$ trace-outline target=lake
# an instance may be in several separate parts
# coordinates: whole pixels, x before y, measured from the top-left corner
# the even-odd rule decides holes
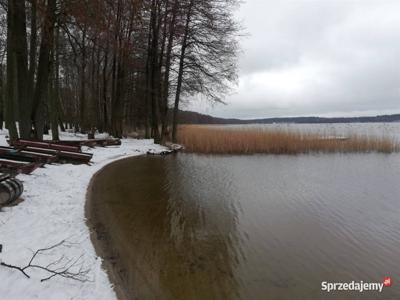
[[[169,157],[145,157],[126,159],[112,164],[99,173],[93,183],[93,200],[99,210],[99,221],[110,236],[110,244],[116,257],[117,272],[129,299],[400,299],[400,169],[400,154],[346,154],[284,155],[258,155],[216,156],[179,153]],[[321,282],[382,282],[385,276],[391,276],[394,282],[391,287],[384,287],[382,292],[337,291],[328,293],[321,290]]]

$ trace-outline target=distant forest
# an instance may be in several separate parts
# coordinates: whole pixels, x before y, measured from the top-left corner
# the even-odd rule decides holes
[[[222,102],[222,98],[237,77],[238,37],[241,29],[234,18],[234,13],[239,4],[239,0],[36,0],[0,0],[0,127],[4,120],[12,140],[19,137],[41,139],[50,128],[54,140],[59,139],[58,128],[63,130],[67,128],[91,134],[96,130],[108,132],[119,138],[127,131],[144,130],[146,137],[153,137],[157,143],[169,138],[176,139],[179,107],[182,98],[197,98],[191,96],[200,95],[213,102]]]
[[[180,122],[178,123],[185,124],[256,124],[290,123],[308,124],[319,123],[351,123],[396,122],[400,122],[400,114],[388,115],[375,116],[367,117],[337,117],[333,118],[313,117],[297,117],[275,118],[251,119],[244,120],[240,119],[229,119],[213,117],[208,115],[198,113],[190,111],[180,111]]]

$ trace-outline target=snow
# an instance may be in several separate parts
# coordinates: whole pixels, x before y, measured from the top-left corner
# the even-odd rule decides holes
[[[91,149],[86,148],[82,151],[93,153],[92,165],[47,165],[43,168],[37,169],[30,175],[19,175],[18,179],[22,180],[24,184],[23,202],[16,206],[8,208],[3,208],[0,212],[0,242],[3,246],[3,250],[0,254],[0,260],[5,263],[22,267],[28,264],[34,251],[55,245],[65,240],[64,244],[39,256],[34,260],[39,264],[45,266],[51,263],[59,263],[52,267],[63,267],[69,260],[78,261],[71,271],[88,270],[87,281],[83,282],[63,278],[58,276],[44,282],[39,281],[50,275],[36,269],[27,269],[31,279],[26,278],[21,272],[0,266],[0,299],[15,300],[37,299],[54,300],[72,299],[81,300],[111,300],[117,298],[105,271],[101,268],[101,260],[96,254],[90,239],[90,233],[85,221],[85,214],[84,210],[86,191],[92,176],[103,167],[111,162],[131,156],[141,155],[150,152],[155,153],[165,151],[165,148],[154,144],[152,140],[144,140],[124,139],[121,146]],[[61,139],[81,139],[87,136],[70,133],[62,133]],[[6,131],[0,131],[0,145],[6,145]],[[104,135],[98,138],[105,138]]]

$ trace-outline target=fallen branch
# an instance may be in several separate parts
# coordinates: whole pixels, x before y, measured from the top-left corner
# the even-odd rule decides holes
[[[6,267],[11,268],[9,269],[14,269],[18,270],[24,274],[27,278],[31,278],[30,277],[27,273],[25,273],[26,266],[25,268],[21,268],[17,266],[10,265],[3,262],[1,262],[0,265]]]
[[[31,269],[38,269],[49,273],[49,276],[41,279],[41,282],[47,281],[54,277],[59,276],[65,278],[82,282],[88,281],[87,274],[88,276],[89,271],[88,269],[84,269],[81,260],[82,256],[75,260],[71,259],[67,259],[64,255],[58,259],[50,263],[46,267],[35,263],[35,259],[40,255],[46,252],[50,251],[63,245],[65,245],[65,240],[64,240],[56,244],[47,248],[39,249],[35,251],[29,262],[26,266],[22,267],[17,266],[9,264],[2,262],[0,264],[1,266],[20,271],[26,278],[32,278],[27,274],[26,270]],[[73,270],[79,267],[76,271]]]

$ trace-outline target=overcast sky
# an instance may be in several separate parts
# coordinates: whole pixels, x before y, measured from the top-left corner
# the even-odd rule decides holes
[[[190,105],[185,108],[221,117],[251,118],[283,116],[303,116],[307,115],[330,116],[370,115],[400,112],[400,0],[361,0],[357,1],[343,0],[247,0],[241,7],[238,15],[249,36],[242,40],[242,54],[240,58],[239,84],[232,94],[226,98],[227,106],[219,105],[212,107],[203,102]]]

